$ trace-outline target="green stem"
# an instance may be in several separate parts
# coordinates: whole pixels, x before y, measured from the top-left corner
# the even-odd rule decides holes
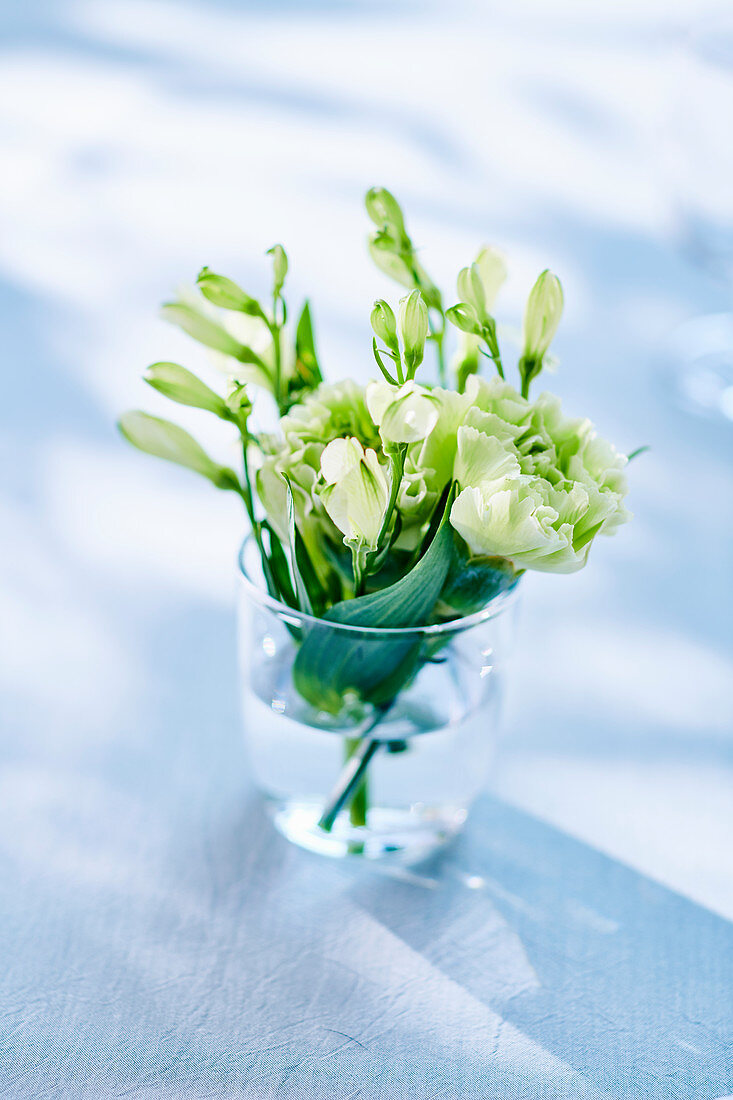
[[[349,819],[352,826],[366,826],[367,822],[368,802],[368,778],[366,772],[361,782],[352,796],[349,806]],[[348,762],[362,742],[360,738],[345,738],[344,743],[344,763]]]
[[[436,332],[435,336],[438,364],[438,376],[441,387],[445,388],[447,384],[447,377],[444,347],[445,323],[444,317],[442,327],[439,333]]]
[[[318,823],[324,831],[330,832],[339,814],[344,807],[350,806],[353,798],[363,787],[364,792],[362,805],[365,824],[368,807],[368,793],[366,787],[366,774],[370,761],[384,742],[368,736],[381,722],[392,705],[391,702],[376,709],[358,737],[349,738],[345,747],[346,762],[328,799]],[[356,812],[360,812],[359,803]]]
[[[490,357],[493,361],[495,365],[500,378],[505,378],[496,331],[495,324],[484,327],[484,339],[489,349]]]
[[[281,350],[280,337],[281,329],[277,322],[277,306],[278,298],[276,294],[273,298],[273,323],[269,326],[272,335],[274,350],[274,377],[273,384],[274,396],[280,413],[284,413],[283,402]]]
[[[382,548],[382,542],[388,529],[396,503],[401,484],[404,467],[404,461],[407,445],[400,445],[399,450],[391,454],[391,482],[390,495],[387,506],[377,540],[377,552]]]
[[[243,466],[245,485],[240,487],[240,495],[243,499],[254,537],[260,553],[263,571],[269,594],[278,600],[280,596],[278,587],[275,581],[270,562],[263,543],[261,525],[255,516],[254,503],[247,451],[248,445],[248,436],[243,435],[242,442]]]

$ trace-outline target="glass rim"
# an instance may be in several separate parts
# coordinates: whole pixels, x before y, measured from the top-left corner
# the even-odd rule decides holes
[[[256,547],[254,536],[250,533],[245,538],[240,547],[237,558],[239,575],[248,596],[252,602],[274,613],[282,620],[294,625],[328,627],[337,632],[373,636],[387,636],[395,639],[410,636],[432,637],[460,633],[473,627],[496,618],[515,602],[518,585],[514,585],[511,589],[496,596],[482,609],[470,615],[448,620],[446,622],[412,627],[385,627],[363,626],[337,622],[299,611],[272,596],[252,578],[245,562],[245,556],[250,548]]]

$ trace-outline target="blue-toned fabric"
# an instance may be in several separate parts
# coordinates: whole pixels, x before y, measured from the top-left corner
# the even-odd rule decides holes
[[[681,5],[428,3],[61,0],[3,6],[0,16],[0,326],[3,338],[0,460],[0,1097],[153,1100],[712,1100],[732,1096],[733,948],[733,806],[731,598],[731,429],[721,418],[700,419],[674,404],[678,324],[731,306],[721,245],[733,215],[723,186],[705,220],[694,216],[725,172],[731,82],[724,53],[698,49],[706,5]],[[237,706],[233,603],[235,554],[245,526],[236,501],[183,472],[134,454],[116,435],[114,416],[129,405],[166,415],[165,402],[137,380],[147,363],[164,358],[211,369],[186,338],[155,320],[155,305],[206,263],[262,295],[269,277],[265,249],[281,239],[291,255],[291,306],[309,294],[327,376],[370,376],[369,302],[398,294],[366,258],[362,193],[370,183],[390,185],[403,201],[426,267],[451,295],[454,275],[485,241],[505,247],[513,275],[499,302],[508,348],[532,277],[547,265],[560,273],[568,302],[550,385],[571,415],[588,414],[622,450],[652,446],[630,469],[632,525],[592,550],[588,568],[574,577],[527,576],[506,734],[491,782],[456,846],[431,862],[403,873],[339,866],[289,847],[266,822],[247,771]],[[223,462],[235,461],[204,413],[180,409],[180,419]]]

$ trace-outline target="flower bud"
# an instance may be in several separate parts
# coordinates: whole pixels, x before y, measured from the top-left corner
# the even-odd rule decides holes
[[[399,329],[403,344],[405,362],[408,369],[408,374],[410,378],[423,359],[425,343],[428,335],[429,327],[428,309],[419,291],[414,289],[410,294],[400,300],[398,314]]]
[[[475,310],[471,305],[463,302],[449,308],[446,312],[446,317],[451,323],[465,333],[471,334],[480,335],[482,331],[480,322]]]
[[[197,278],[197,285],[206,299],[216,306],[244,313],[250,316],[262,316],[262,311],[260,305],[255,299],[248,295],[233,281],[223,276],[215,274],[207,267],[203,267]]]
[[[379,299],[374,304],[371,315],[371,326],[377,337],[392,351],[399,352],[396,321],[393,311],[386,301]]]
[[[399,237],[405,233],[404,218],[400,207],[396,199],[387,189],[378,187],[371,187],[364,198],[367,212],[372,221],[379,227],[390,226]]]
[[[368,384],[366,392],[366,401],[370,416],[378,427],[385,451],[391,444],[410,443],[424,440],[436,425],[439,417],[439,406],[437,400],[428,390],[411,380],[397,388],[385,382],[376,381]]]
[[[234,417],[241,430],[246,430],[247,421],[252,411],[253,405],[248,393],[246,385],[234,381],[230,390],[226,398],[226,405],[228,410]]]
[[[472,306],[478,318],[483,319],[486,314],[487,306],[485,292],[478,268],[475,264],[461,270],[458,276],[457,283],[458,294],[461,301]]]
[[[373,449],[365,449],[355,437],[335,439],[327,445],[321,456],[320,466],[325,485],[321,492],[321,499],[331,519],[342,533],[346,544],[376,550],[389,497],[389,489],[386,476]]]
[[[240,487],[236,475],[233,471],[214,462],[190,434],[172,422],[138,411],[131,411],[123,414],[118,423],[119,430],[126,439],[141,451],[191,469],[212,481],[217,488],[234,489]]]
[[[273,295],[277,297],[280,293],[282,289],[288,269],[288,261],[287,256],[281,244],[277,244],[267,251],[267,255],[273,256]]]
[[[523,356],[527,359],[540,360],[547,350],[557,330],[563,310],[563,294],[559,279],[548,270],[544,270],[539,276],[530,293],[525,311],[523,328],[524,344]]]
[[[227,407],[223,399],[193,374],[178,364],[170,362],[159,362],[151,365],[145,373],[144,380],[156,390],[177,403],[210,411],[223,418],[227,418]]]
[[[164,303],[159,313],[163,319],[175,324],[197,341],[206,346],[241,360],[247,353],[247,349],[238,341],[221,325],[204,314],[194,307],[183,302]]]
[[[492,310],[499,290],[507,278],[507,268],[504,256],[498,249],[486,246],[480,250],[473,266],[478,271],[483,287],[485,298],[486,308],[489,312]]]

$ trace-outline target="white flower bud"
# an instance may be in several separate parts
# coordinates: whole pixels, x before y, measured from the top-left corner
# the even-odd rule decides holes
[[[487,309],[486,296],[478,268],[475,264],[461,270],[458,276],[457,283],[458,294],[461,301],[472,306],[480,320],[484,318]]]
[[[386,476],[373,449],[365,450],[355,437],[335,439],[326,446],[321,456],[320,468],[325,484],[320,496],[328,515],[342,533],[346,544],[372,550],[376,549],[389,497],[389,489]]]
[[[411,380],[397,388],[386,382],[375,381],[368,385],[366,393],[367,407],[385,445],[417,442],[426,438],[437,422],[439,414],[438,402],[428,390]]]
[[[524,347],[523,354],[526,359],[540,360],[547,350],[557,330],[563,310],[563,294],[559,279],[548,269],[540,274],[529,295],[525,312],[523,329]]]
[[[491,313],[499,290],[507,278],[507,266],[503,253],[495,248],[487,246],[480,250],[473,266],[478,271],[483,287],[486,305],[486,309]]]

